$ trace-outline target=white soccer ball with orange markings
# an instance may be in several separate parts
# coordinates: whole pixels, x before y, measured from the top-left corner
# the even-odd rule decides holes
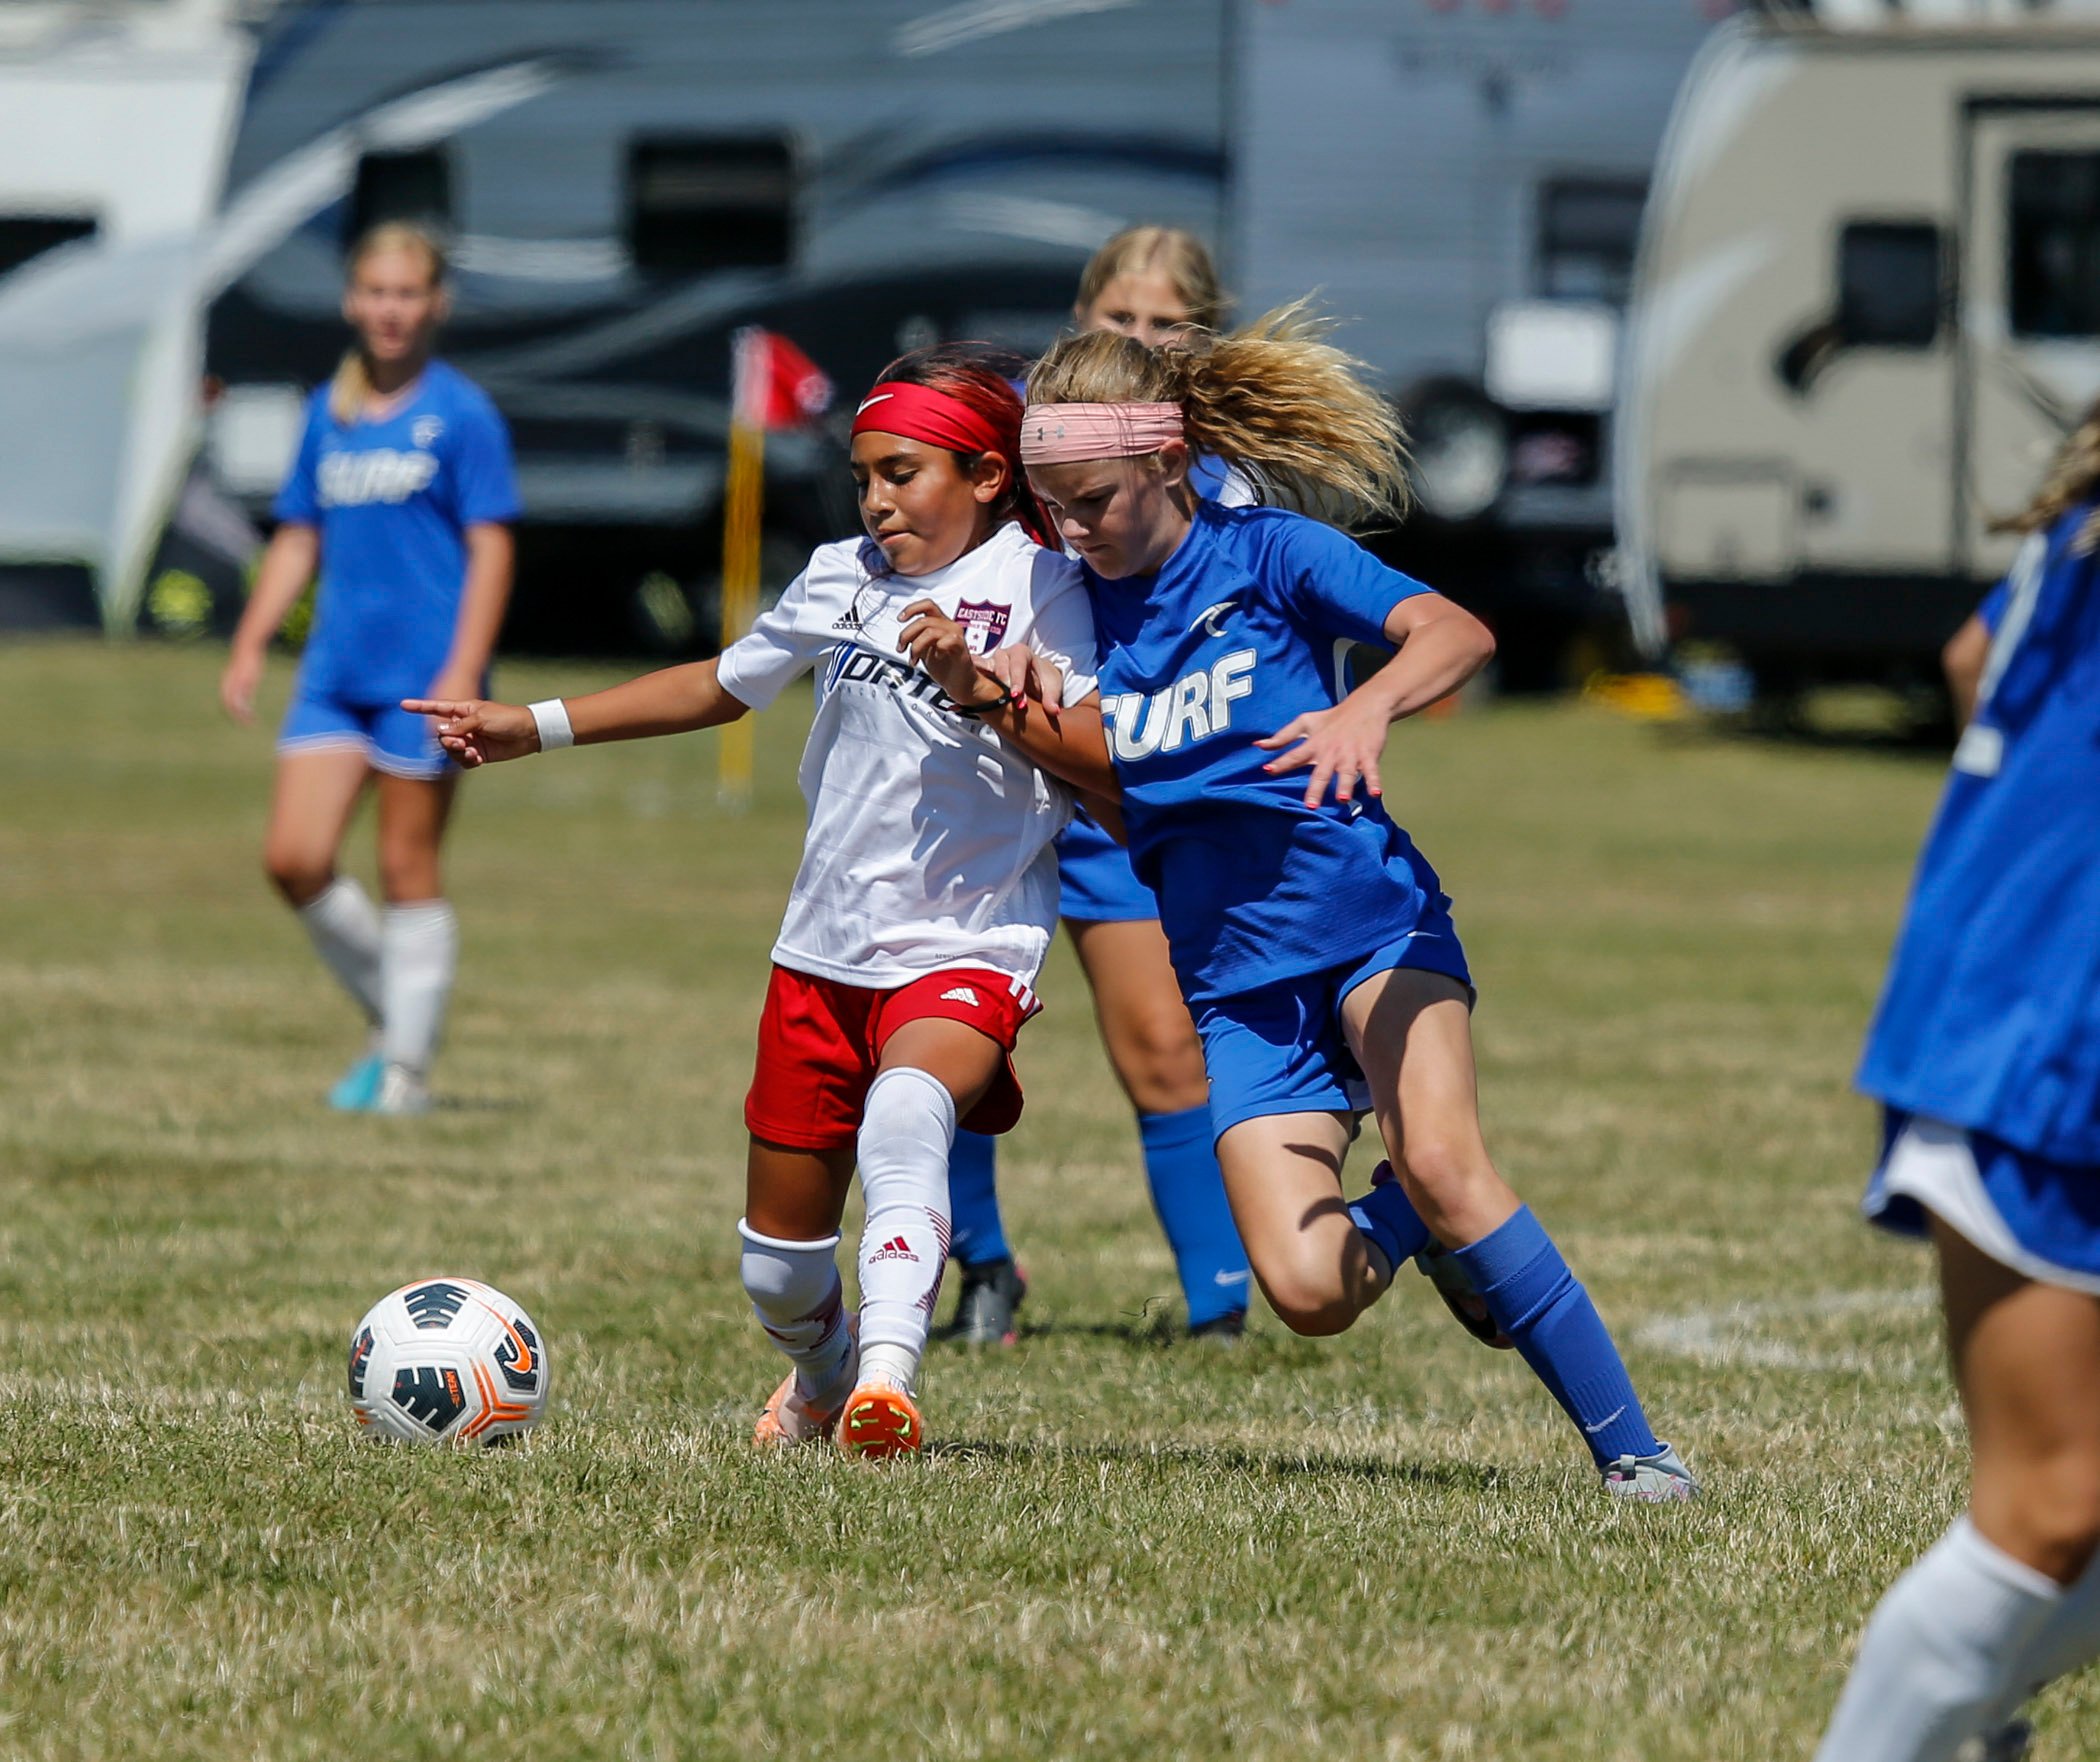
[[[395,1290],[372,1307],[351,1335],[348,1378],[350,1398],[358,1424],[372,1435],[414,1443],[489,1444],[523,1435],[537,1424],[546,1403],[550,1378],[543,1334],[522,1307],[494,1287],[470,1278],[447,1276],[419,1280]]]

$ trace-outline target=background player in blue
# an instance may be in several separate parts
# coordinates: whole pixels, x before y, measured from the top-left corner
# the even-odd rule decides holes
[[[1273,504],[1396,512],[1404,495],[1400,431],[1389,407],[1299,314],[1283,312],[1233,336],[1155,352],[1114,334],[1060,342],[1031,373],[1022,447],[1030,478],[1084,564],[1100,650],[1103,715],[1136,870],[1158,897],[1175,968],[1204,1042],[1217,1151],[1234,1214],[1265,1296],[1296,1332],[1342,1332],[1433,1238],[1579,1430],[1614,1495],[1661,1501],[1697,1491],[1676,1453],[1654,1436],[1603,1321],[1550,1238],[1494,1168],[1481,1137],[1470,1036],[1470,973],[1435,873],[1384,810],[1378,763],[1391,725],[1458,689],[1493,653],[1487,630],[1457,606],[1377,562],[1339,531],[1284,506],[1226,509],[1197,499],[1186,482],[1191,450],[1246,470]],[[1358,1116],[1373,1109],[1389,1156],[1363,1200],[1345,1204],[1340,1171]],[[1397,647],[1395,660],[1353,692],[1336,676],[1348,645],[1366,640]]]
[[[2030,534],[2009,578],[1948,647],[1950,682],[1970,714],[1928,839],[1860,1072],[1860,1087],[1885,1105],[1884,1152],[1865,1199],[1873,1221],[1935,1241],[1949,1342],[1973,1454],[1969,1508],[1887,1593],[1871,1619],[1819,1756],[1822,1762],[1915,1762],[1954,1757],[1967,1739],[1984,1734],[1983,1756],[2010,1759],[2026,1751],[2016,1711],[2037,1687],[2100,1654],[2100,1300],[2100,555],[2100,405],[2062,453],[2040,498],[2014,525]]]
[[[1249,1274],[1213,1152],[1201,1045],[1173,974],[1155,900],[1133,872],[1126,852],[1081,810],[1058,840],[1062,919],[1092,994],[1103,1045],[1136,1117],[1151,1198],[1176,1262],[1192,1337],[1231,1340],[1244,1331]],[[1226,305],[1213,262],[1200,240],[1181,229],[1147,225],[1127,228],[1101,245],[1082,273],[1073,313],[1079,329],[1117,332],[1157,348],[1219,325]],[[963,1278],[950,1336],[979,1345],[1015,1340],[1015,1309],[1026,1289],[1005,1234],[996,1187],[995,1139],[964,1132],[950,1161],[955,1253]],[[1231,504],[1253,499],[1245,482],[1208,460],[1199,462],[1198,492]]]
[[[507,435],[493,405],[471,382],[430,355],[447,303],[443,254],[421,229],[393,223],[373,230],[351,252],[343,311],[357,338],[331,383],[314,395],[297,457],[275,508],[280,524],[266,553],[221,682],[222,703],[237,720],[249,722],[270,641],[318,568],[320,580],[314,622],[282,731],[264,863],[270,876],[372,1028],[367,1049],[330,1094],[337,1107],[409,1114],[428,1107],[428,1075],[457,964],[458,925],[442,890],[438,855],[457,776],[427,720],[399,708],[403,697],[479,698],[512,586],[513,548],[508,524],[519,512]],[[360,796],[377,779],[379,870],[387,906],[383,918],[355,880],[336,871],[340,846]]]

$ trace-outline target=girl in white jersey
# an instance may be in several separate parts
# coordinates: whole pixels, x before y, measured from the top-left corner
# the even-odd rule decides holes
[[[836,1438],[849,1454],[874,1458],[920,1449],[924,1435],[913,1389],[949,1246],[948,1159],[958,1125],[1003,1133],[1022,1111],[1010,1055],[1057,917],[1056,838],[1074,799],[1035,759],[1102,748],[1090,618],[1075,564],[1042,543],[1041,513],[1017,472],[1020,401],[1002,376],[953,348],[922,351],[893,365],[863,401],[853,426],[852,467],[868,539],[825,545],[756,628],[715,660],[663,670],[600,693],[530,706],[410,700],[405,707],[438,717],[441,741],[467,766],[567,745],[685,731],[733,721],[815,668],[819,700],[800,774],[810,812],[804,852],[778,942],[746,1114],[750,1144],[741,1272],[762,1326],[794,1366],[760,1415],[754,1442],[767,1447]],[[1057,656],[1066,681],[1057,706],[1029,712],[977,667],[975,658],[1014,640]],[[834,1249],[856,1160],[865,1190],[858,1318],[847,1317]],[[1108,788],[1106,763],[1059,759],[1065,774]]]

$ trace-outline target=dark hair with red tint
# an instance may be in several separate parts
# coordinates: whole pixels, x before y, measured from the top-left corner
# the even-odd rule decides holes
[[[1030,487],[1020,461],[1020,431],[1024,406],[1016,386],[1028,371],[1025,357],[985,344],[950,342],[915,350],[893,361],[877,378],[876,384],[901,383],[925,387],[964,404],[997,433],[1010,476],[1006,493],[994,513],[1017,519],[1030,538],[1047,548],[1059,549],[1050,520]],[[967,469],[981,454],[952,453]]]

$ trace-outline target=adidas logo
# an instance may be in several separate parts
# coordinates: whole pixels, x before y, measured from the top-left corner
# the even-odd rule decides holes
[[[850,608],[841,617],[834,621],[830,627],[831,631],[848,634],[859,634],[863,628],[862,620],[858,617],[854,609]]]
[[[904,1239],[900,1235],[883,1244],[870,1258],[871,1262],[890,1260],[901,1260],[917,1263],[920,1257],[910,1249]]]
[[[942,993],[942,1001],[958,1001],[963,1002],[974,1008],[983,1008],[980,997],[973,988],[966,986],[957,986]]]

